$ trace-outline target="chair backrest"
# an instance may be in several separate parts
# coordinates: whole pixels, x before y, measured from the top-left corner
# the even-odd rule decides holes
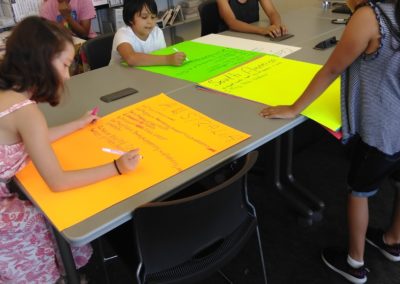
[[[216,0],[207,0],[203,2],[198,6],[198,10],[201,22],[201,36],[203,36],[207,35],[211,33],[218,33],[223,31],[227,29],[222,29],[223,23],[224,23],[222,19],[220,17]]]
[[[112,45],[113,43],[114,33],[109,33],[107,34],[100,35],[92,39],[90,39],[83,44],[83,48],[85,55],[87,59],[87,62],[91,70],[97,69],[108,65],[110,61],[111,57]]]
[[[137,246],[141,263],[137,271],[138,281],[141,283],[145,282],[179,280],[199,280],[215,272],[234,257],[241,247],[242,242],[247,240],[258,224],[252,207],[247,201],[246,174],[254,164],[258,156],[258,152],[252,152],[243,159],[243,164],[233,176],[216,186],[198,194],[181,199],[162,202],[153,202],[137,208],[133,216]],[[239,232],[232,242],[235,232]]]

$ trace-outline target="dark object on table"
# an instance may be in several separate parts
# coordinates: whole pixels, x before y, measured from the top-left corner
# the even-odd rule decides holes
[[[340,4],[338,5],[334,5],[335,8],[332,9],[332,12],[335,13],[350,14],[352,13],[348,6],[345,4]]]

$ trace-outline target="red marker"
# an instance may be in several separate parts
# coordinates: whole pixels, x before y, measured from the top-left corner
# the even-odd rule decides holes
[[[96,106],[96,108],[95,106],[91,112],[91,115],[97,115],[98,111],[99,111],[99,107]]]

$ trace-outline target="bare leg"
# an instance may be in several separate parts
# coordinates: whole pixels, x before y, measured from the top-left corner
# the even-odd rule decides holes
[[[355,260],[359,261],[363,261],[365,245],[365,238],[368,225],[369,218],[368,205],[368,199],[365,197],[355,197],[349,194],[348,199],[348,218],[349,240],[349,255]]]
[[[396,193],[395,198],[393,210],[392,223],[390,227],[386,233],[385,232],[384,238],[385,242],[389,245],[398,244],[400,243],[400,181],[395,181],[394,180]]]

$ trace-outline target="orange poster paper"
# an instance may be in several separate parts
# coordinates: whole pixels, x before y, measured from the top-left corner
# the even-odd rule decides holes
[[[140,152],[143,157],[137,170],[131,174],[118,176],[85,187],[58,193],[52,192],[47,186],[31,163],[16,175],[19,181],[56,228],[61,231],[93,215],[102,210],[174,175],[236,144],[251,136],[222,124],[168,97],[164,93],[148,99],[105,116],[95,123],[55,142],[52,146],[62,166],[66,170],[81,169],[111,162],[117,155],[104,152],[100,149],[104,147],[126,151],[140,147]]]

